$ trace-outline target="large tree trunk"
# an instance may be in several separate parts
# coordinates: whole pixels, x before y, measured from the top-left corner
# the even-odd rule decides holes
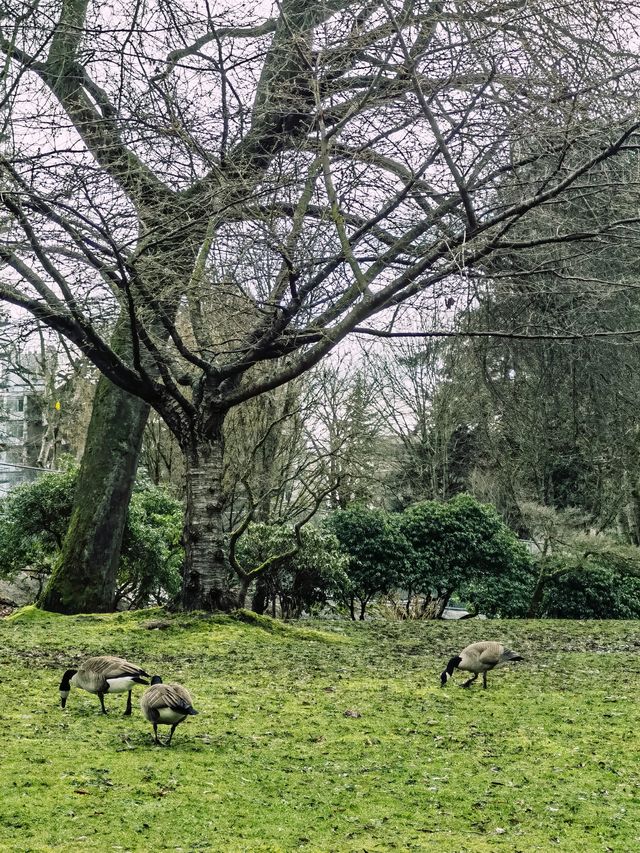
[[[257,580],[254,594],[252,599],[252,603],[251,607],[254,612],[261,615],[265,613],[268,601],[268,588],[265,579],[259,576]]]
[[[115,607],[116,578],[126,520],[145,428],[149,413],[149,405],[118,388],[102,375],[98,384],[70,522],[59,561],[39,603],[44,609],[65,613],[108,612]],[[198,252],[204,230],[200,227],[184,233],[179,241],[172,238],[158,243],[154,237],[137,264],[142,280],[146,279],[167,295],[163,309],[170,320],[177,313],[177,295],[184,289]],[[131,319],[127,310],[122,310],[111,340],[111,348],[126,361],[132,358]],[[167,233],[166,223],[161,217],[141,230],[153,235]],[[158,321],[155,334],[166,336],[166,330]],[[170,210],[168,234],[172,234],[174,211]]]
[[[116,576],[129,503],[133,487],[142,438],[149,410],[143,401],[126,393],[102,376],[98,383],[70,521],[60,557],[48,584],[38,603],[44,609],[62,613],[109,612],[115,607]]]
[[[185,560],[182,595],[182,605],[186,610],[228,611],[238,607],[238,592],[232,589],[233,572],[229,563],[227,551],[227,539],[224,523],[223,462],[224,446],[221,422],[214,437],[200,441],[186,452],[186,498],[184,532]]]

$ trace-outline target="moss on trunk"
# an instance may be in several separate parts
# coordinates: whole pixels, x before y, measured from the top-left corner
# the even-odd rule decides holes
[[[124,529],[144,430],[149,410],[147,404],[123,391],[102,376],[98,384],[70,522],[60,557],[48,584],[38,603],[44,609],[61,613],[109,612],[114,607],[117,571]]]

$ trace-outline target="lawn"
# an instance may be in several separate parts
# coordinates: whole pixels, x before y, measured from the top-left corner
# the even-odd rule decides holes
[[[264,619],[210,618],[148,611],[110,616],[60,617],[27,608],[0,622],[0,850],[239,851],[511,851],[637,851],[640,847],[640,626],[637,622],[475,621],[423,623],[308,621],[290,626]],[[107,716],[100,715],[98,698],[74,689],[64,712],[59,706],[58,685],[62,672],[87,655],[119,654],[189,688],[200,713],[177,728],[171,749],[154,746],[151,727],[140,715],[135,696],[133,717],[123,718],[125,695],[106,696]],[[458,690],[463,674],[441,690],[438,677],[448,658],[470,641],[499,638],[527,660],[489,675],[489,689]]]

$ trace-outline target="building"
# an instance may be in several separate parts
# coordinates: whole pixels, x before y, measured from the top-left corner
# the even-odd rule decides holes
[[[6,494],[17,484],[35,479],[38,475],[37,464],[42,443],[43,431],[42,416],[38,396],[44,390],[44,383],[39,375],[36,359],[27,354],[19,367],[9,365],[5,362],[0,362],[0,497]]]

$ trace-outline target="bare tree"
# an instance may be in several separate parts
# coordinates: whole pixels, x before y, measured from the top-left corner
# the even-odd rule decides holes
[[[305,426],[306,441],[318,463],[324,467],[328,489],[327,504],[328,509],[346,508],[352,501],[378,506],[384,503],[384,482],[388,469],[388,447],[384,439],[388,435],[383,418],[375,403],[379,390],[377,384],[372,381],[365,362],[357,358],[355,353],[342,353],[326,360],[307,375],[304,392],[309,402]]]
[[[514,236],[513,228],[541,205],[551,205],[601,162],[636,142],[637,59],[626,50],[627,28],[637,19],[634,3],[448,2],[369,0],[365,2],[278,0],[270,17],[242,2],[210,5],[157,2],[109,11],[81,0],[19,5],[0,42],[11,63],[16,156],[3,158],[5,181],[1,199],[11,224],[0,245],[0,257],[8,266],[0,297],[25,309],[73,342],[115,384],[155,409],[174,433],[186,460],[184,607],[225,608],[235,605],[223,530],[224,421],[235,406],[303,375],[350,334],[405,328],[412,311],[429,311],[444,294],[469,292],[466,270],[504,251],[512,255],[531,242]],[[112,347],[105,332],[119,311],[126,318],[127,346]],[[509,174],[513,178],[514,201],[501,202],[495,192]],[[540,232],[537,243],[581,238],[577,233]],[[594,153],[587,142],[605,126],[608,142]],[[601,226],[603,239],[620,225],[608,221]],[[544,160],[545,170],[533,174],[529,164]],[[64,608],[74,606],[68,582]]]

